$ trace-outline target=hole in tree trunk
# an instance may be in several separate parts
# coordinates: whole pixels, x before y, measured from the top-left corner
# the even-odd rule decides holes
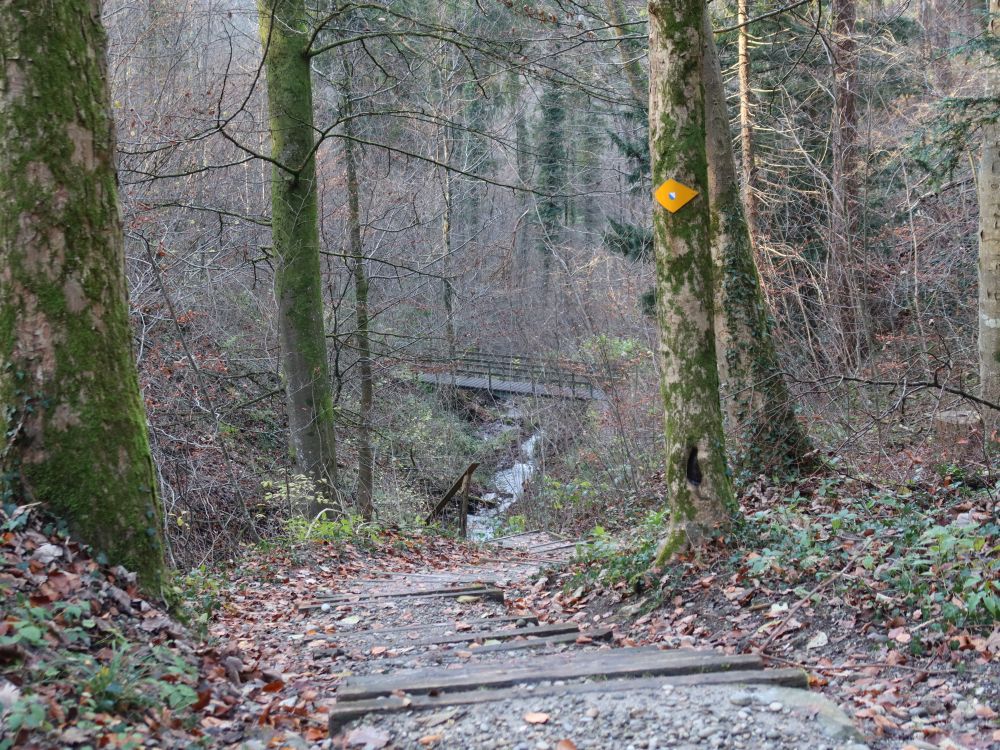
[[[695,486],[701,485],[702,479],[702,473],[698,461],[698,451],[697,447],[692,447],[689,452],[687,463],[687,471],[686,473],[688,482]]]

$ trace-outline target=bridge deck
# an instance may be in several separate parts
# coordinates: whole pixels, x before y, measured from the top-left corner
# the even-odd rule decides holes
[[[457,374],[453,376],[449,373],[421,373],[417,375],[418,381],[441,386],[452,385],[459,388],[474,390],[481,390],[514,395],[532,395],[544,397],[569,398],[604,401],[608,399],[601,389],[584,382],[580,382],[570,385],[561,385],[529,382],[501,379],[497,377],[471,376]]]

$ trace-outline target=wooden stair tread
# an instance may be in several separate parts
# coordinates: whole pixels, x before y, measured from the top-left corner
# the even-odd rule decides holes
[[[600,676],[610,678],[631,676],[678,675],[693,673],[761,669],[764,664],[758,655],[721,655],[714,652],[667,651],[627,648],[574,653],[563,659],[527,659],[520,662],[469,666],[459,670],[447,669],[403,671],[388,675],[373,675],[347,678],[338,688],[337,695],[340,701],[373,698],[400,690],[410,693],[459,691],[479,687],[504,687],[521,683],[576,679]]]
[[[331,737],[345,723],[370,713],[388,713],[400,711],[423,710],[459,705],[469,705],[501,701],[530,696],[535,697],[550,695],[581,694],[591,692],[613,693],[632,690],[659,689],[665,685],[688,686],[739,684],[764,684],[800,688],[808,688],[808,674],[798,669],[758,670],[754,669],[645,678],[604,680],[557,685],[537,686],[529,692],[517,687],[461,691],[432,696],[389,696],[344,702],[339,699],[330,709],[329,726]]]

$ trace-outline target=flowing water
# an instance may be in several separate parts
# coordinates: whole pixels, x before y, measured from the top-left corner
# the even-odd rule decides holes
[[[494,492],[485,493],[482,498],[483,504],[476,513],[470,513],[468,517],[468,535],[470,539],[480,541],[492,538],[504,513],[524,496],[526,486],[536,471],[535,452],[537,444],[543,434],[538,431],[522,443],[519,448],[519,459],[512,467],[496,472],[491,481]]]

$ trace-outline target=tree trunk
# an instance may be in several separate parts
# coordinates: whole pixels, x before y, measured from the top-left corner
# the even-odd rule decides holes
[[[530,195],[527,191],[531,189],[530,145],[527,120],[522,101],[522,91],[521,74],[516,68],[512,68],[508,75],[508,93],[514,119],[517,176],[518,186],[522,189],[517,193],[516,202],[519,219],[514,231],[513,245],[514,257],[511,277],[516,279],[519,286],[524,284],[527,277],[528,258],[530,246],[529,230],[531,223],[527,215],[530,202]]]
[[[356,145],[353,139],[353,110],[351,98],[351,77],[353,70],[345,65],[344,124],[346,137],[345,144],[345,155],[347,179],[349,237],[349,252],[352,261],[355,296],[356,330],[354,334],[359,358],[360,392],[359,404],[357,508],[365,519],[370,520],[374,515],[373,498],[374,459],[371,440],[374,390],[370,339],[368,298],[369,282],[365,266],[365,260],[361,232],[361,221],[356,152]]]
[[[981,397],[994,403],[1000,403],[1000,125],[993,123],[985,128],[982,154],[978,178],[978,192],[980,216],[979,276],[979,345]],[[989,33],[995,37],[1000,35],[1000,0],[990,0]],[[996,441],[994,437],[1000,415],[988,409],[984,416],[984,432],[991,445]],[[987,96],[994,97],[1000,96],[1000,75],[995,68],[987,72]]]
[[[659,565],[686,543],[696,543],[715,527],[727,525],[735,505],[727,472],[720,405],[713,319],[713,268],[709,236],[709,216],[704,97],[701,79],[704,0],[651,0],[649,7],[650,49],[650,146],[654,186],[672,178],[698,192],[697,196],[674,214],[654,205],[654,243],[657,271],[660,370],[665,419],[665,485],[671,513],[670,531],[658,550],[656,561]]]
[[[738,15],[737,20],[740,27],[738,31],[738,75],[740,108],[739,115],[742,159],[743,195],[746,220],[752,243],[757,227],[757,207],[754,187],[756,180],[756,169],[751,100],[753,95],[750,79],[751,68],[749,51],[748,10],[748,0],[738,0]],[[728,134],[728,119],[726,123]]]
[[[443,208],[441,229],[442,239],[442,247],[440,256],[441,264],[442,299],[445,313],[445,333],[449,362],[453,374],[456,357],[456,338],[454,322],[454,290],[451,275],[451,261],[453,241],[453,214],[454,194],[452,176],[450,169],[451,155],[449,126],[445,125],[441,128],[442,147],[443,151],[442,162],[445,166],[442,175]]]
[[[324,331],[315,165],[312,90],[309,58],[306,52],[308,21],[304,0],[258,0],[261,39],[264,46],[272,146],[272,229],[275,258],[275,293],[277,297],[282,364],[287,398],[290,451],[298,469],[336,495],[337,472],[334,415]],[[303,510],[310,515],[317,514],[324,504],[315,498]]]
[[[25,502],[41,501],[75,533],[113,561],[136,571],[146,592],[159,593],[163,576],[162,518],[131,341],[124,267],[124,245],[117,198],[114,139],[107,86],[105,41],[98,0],[9,0],[0,6],[0,237],[0,398],[6,438],[0,450],[0,497]]]
[[[833,68],[834,102],[831,136],[832,165],[831,176],[831,236],[828,263],[828,277],[832,285],[831,298],[837,323],[836,334],[839,341],[841,358],[847,366],[858,366],[866,346],[866,316],[859,279],[860,254],[855,248],[858,205],[857,170],[857,45],[855,40],[856,0],[833,0]]]
[[[619,42],[619,50],[626,79],[638,106],[645,108],[648,100],[648,85],[644,78],[641,62],[643,51],[640,44],[631,36],[635,29],[626,28],[629,26],[626,9],[623,0],[605,0],[605,5],[613,31]]]
[[[707,139],[709,201],[711,216],[711,237],[716,283],[715,332],[721,396],[731,435],[737,435],[737,465],[756,474],[782,464],[802,465],[811,447],[802,427],[797,420],[773,342],[767,309],[753,255],[750,231],[743,212],[733,150],[725,92],[719,60],[713,37],[710,16],[706,11],[703,57]]]

